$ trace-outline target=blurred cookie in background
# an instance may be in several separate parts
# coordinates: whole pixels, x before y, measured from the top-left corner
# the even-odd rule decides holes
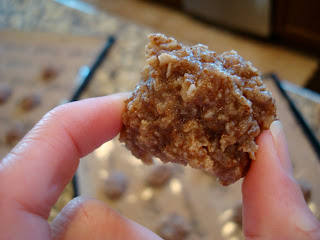
[[[128,179],[125,174],[121,172],[116,171],[111,173],[110,173],[104,183],[104,191],[106,196],[111,200],[116,200],[122,197],[126,191],[128,187]]]
[[[10,97],[12,94],[12,88],[9,86],[0,86],[0,105],[1,105],[7,102]]]
[[[19,103],[20,108],[24,111],[30,111],[34,109],[35,108],[40,105],[41,101],[41,95],[36,93],[23,97]]]
[[[153,187],[161,187],[167,184],[171,178],[173,174],[172,172],[172,168],[169,166],[164,164],[160,164],[162,165],[158,165],[153,167],[152,166],[145,180],[147,185]]]
[[[23,124],[21,123],[17,123],[10,127],[6,132],[4,138],[4,142],[6,145],[11,147],[15,145],[23,138],[26,133],[26,130]]]
[[[190,225],[185,218],[180,215],[174,213],[172,214],[166,215],[160,222],[157,232],[161,238],[162,237],[165,240],[182,240],[186,239],[189,234],[191,230],[191,226]]]

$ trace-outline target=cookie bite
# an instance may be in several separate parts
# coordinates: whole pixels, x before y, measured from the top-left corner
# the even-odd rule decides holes
[[[161,34],[151,34],[146,49],[147,65],[142,71],[141,80],[130,98],[126,100],[126,107],[123,116],[123,127],[121,131],[120,138],[137,158],[148,164],[152,163],[152,158],[157,157],[165,163],[170,162],[186,165],[202,170],[217,177],[222,185],[228,185],[245,176],[258,148],[255,140],[261,131],[268,129],[270,125],[276,118],[276,109],[274,100],[261,79],[259,72],[250,62],[246,61],[235,51],[224,52],[220,55],[207,49],[209,47],[199,44],[191,47],[182,45],[172,38],[167,37]]]

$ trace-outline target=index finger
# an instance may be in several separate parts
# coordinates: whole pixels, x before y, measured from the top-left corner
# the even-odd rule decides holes
[[[50,212],[50,208],[57,200],[65,186],[71,179],[77,169],[79,162],[79,158],[83,157],[92,151],[106,141],[111,139],[117,135],[121,127],[121,117],[124,106],[123,102],[127,94],[117,94],[104,97],[89,99],[60,106],[51,111],[43,117],[40,121],[8,155],[3,160],[0,165],[1,200],[6,199],[10,202],[18,203],[19,206],[28,212],[47,218]]]

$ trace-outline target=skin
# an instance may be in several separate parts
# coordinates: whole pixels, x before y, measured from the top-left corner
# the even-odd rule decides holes
[[[85,156],[105,142],[115,137],[121,129],[121,115],[124,108],[123,101],[129,94],[117,94],[109,96],[85,100],[60,106],[49,112],[0,163],[0,239],[30,239],[34,240],[51,239],[56,240],[81,239],[150,240],[157,240],[162,239],[142,226],[120,215],[102,202],[96,199],[80,197],[74,199],[67,204],[50,226],[47,221],[50,212],[50,208],[57,200],[65,186],[71,179],[77,169],[80,158]],[[243,194],[243,226],[246,239],[320,239],[320,224],[307,207],[298,184],[294,180],[285,138],[280,122],[274,122],[271,126],[271,130],[262,132],[257,140],[259,149],[248,173],[243,182],[242,190]]]

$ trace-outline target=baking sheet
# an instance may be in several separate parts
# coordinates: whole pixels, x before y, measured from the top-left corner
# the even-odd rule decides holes
[[[12,94],[5,104],[0,105],[0,160],[9,152],[12,147],[7,145],[3,140],[6,133],[12,126],[20,123],[24,125],[26,131],[30,130],[41,118],[44,114],[58,105],[64,100],[68,100],[77,83],[76,78],[78,72],[81,66],[87,64],[91,64],[103,45],[105,39],[89,38],[82,38],[74,36],[59,35],[42,33],[26,33],[14,31],[2,31],[0,41],[0,87],[9,85],[12,89]],[[30,111],[20,111],[19,104],[22,98],[34,94],[40,94],[41,98],[40,105]],[[57,70],[57,77],[49,81],[42,80],[42,70],[48,67],[53,68]]]
[[[135,159],[117,139],[107,143],[81,161],[78,173],[78,182],[80,194],[84,196],[92,196],[102,200],[127,217],[155,231],[161,218],[170,213],[177,213],[185,217],[191,225],[192,231],[187,240],[228,239],[242,239],[241,228],[229,220],[233,207],[241,201],[241,181],[229,187],[221,187],[213,177],[188,167],[170,164],[174,172],[173,178],[163,188],[155,189],[146,186],[145,181],[146,174],[150,171],[150,166],[143,165],[140,160]],[[60,103],[62,99],[68,99],[76,84],[75,77],[80,67],[84,64],[91,64],[104,43],[104,39],[74,37],[70,36],[59,36],[51,34],[44,34],[13,32],[1,32],[0,47],[2,55],[0,59],[0,70],[1,84],[7,84],[13,87],[13,94],[6,105],[0,105],[0,157],[6,156],[11,147],[4,144],[3,137],[12,124],[22,122],[27,128],[31,128],[46,112]],[[92,83],[82,98],[99,96],[122,91],[131,91],[140,78],[140,70],[145,61],[144,54],[144,43],[128,41],[146,34],[137,27],[136,31],[123,29],[107,60],[97,73]],[[317,157],[304,133],[295,119],[284,98],[271,77],[264,80],[277,100],[278,115],[284,126],[294,167],[295,176],[308,182],[312,185],[312,198],[309,205],[317,217],[320,218],[320,189],[316,188],[320,177],[320,167]],[[123,198],[118,201],[111,201],[106,198],[103,189],[104,179],[115,170],[124,172],[129,177],[129,187]],[[17,105],[22,96],[33,92],[38,92],[42,94],[42,100],[40,106],[30,112],[21,112],[17,111]],[[47,65],[57,66],[60,72],[58,77],[54,81],[46,83],[40,80],[40,71]],[[72,185],[68,185],[65,194],[53,209],[51,219],[57,214],[64,204],[72,198]]]
[[[145,178],[151,167],[144,165],[137,159],[116,139],[105,144],[81,161],[78,173],[78,182],[81,195],[95,197],[104,201],[125,216],[145,226],[155,232],[161,218],[167,214],[176,213],[186,218],[191,225],[192,229],[188,239],[202,240],[207,239],[243,239],[241,227],[229,220],[234,208],[241,201],[241,180],[227,188],[219,185],[214,177],[193,169],[174,164],[170,164],[174,171],[174,175],[170,182],[162,188],[154,189],[146,186]],[[320,179],[320,169],[319,160],[308,139],[289,108],[286,100],[272,78],[267,77],[264,81],[276,100],[278,116],[282,122],[288,141],[289,149],[294,168],[294,173],[297,179],[301,179],[311,184],[312,188],[312,199],[309,205],[314,214],[319,218],[320,200],[320,189],[316,187]],[[129,179],[129,188],[124,197],[117,201],[108,200],[104,193],[104,180],[114,171],[123,172]]]
[[[100,38],[80,37],[76,36],[49,34],[51,33],[30,33],[7,30],[0,32],[0,87],[9,86],[12,88],[12,94],[6,103],[0,105],[0,160],[10,151],[13,146],[6,144],[5,137],[8,131],[16,125],[22,126],[24,133],[28,132],[41,118],[44,114],[61,103],[67,101],[71,94],[77,84],[76,77],[80,67],[85,64],[91,64],[106,40]],[[70,183],[66,188],[56,205],[52,209],[49,220],[50,221],[57,215],[65,204],[73,198],[73,187]],[[40,105],[29,111],[21,111],[19,104],[22,98],[34,94],[40,94],[41,98]],[[42,73],[43,69],[48,67],[58,70],[57,77],[49,81],[42,80]]]

